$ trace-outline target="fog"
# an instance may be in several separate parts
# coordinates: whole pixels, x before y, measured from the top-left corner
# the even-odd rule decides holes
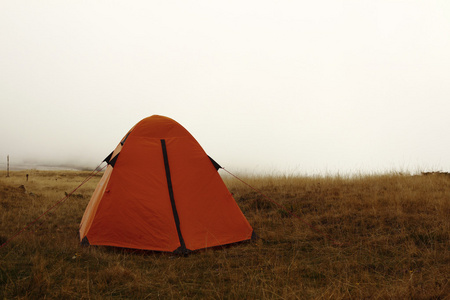
[[[185,127],[217,162],[233,172],[299,174],[345,174],[390,172],[449,171],[450,124],[448,117],[450,110],[450,1],[228,1],[224,2],[204,1],[0,1],[0,169],[5,169],[7,154],[12,167],[61,166],[69,168],[95,168],[111,151],[130,128],[143,118],[156,114],[172,118]]]

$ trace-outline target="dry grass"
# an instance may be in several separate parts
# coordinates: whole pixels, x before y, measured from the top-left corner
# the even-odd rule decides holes
[[[157,298],[278,299],[450,299],[450,178],[444,174],[424,176],[405,176],[396,174],[349,178],[335,177],[248,177],[243,179],[272,199],[294,212],[300,219],[295,218],[235,179],[227,178],[226,183],[242,210],[260,237],[258,241],[225,248],[200,251],[184,257],[155,253],[143,253],[100,247],[81,248],[77,236],[78,226],[86,205],[99,177],[91,180],[60,206],[39,221],[0,250],[0,298],[32,299],[37,298],[91,299],[106,298],[153,299]],[[0,171],[0,242],[4,242],[73,189],[88,176],[89,172],[37,171],[17,171],[8,178]],[[308,227],[304,221],[327,235],[330,239]],[[27,183],[25,173],[31,174]]]

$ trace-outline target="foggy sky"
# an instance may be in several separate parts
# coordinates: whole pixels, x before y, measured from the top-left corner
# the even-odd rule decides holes
[[[357,0],[339,1],[14,1],[0,0],[0,169],[4,169],[8,154],[12,164],[71,164],[93,168],[114,149],[126,132],[140,120],[154,114],[168,116],[183,125],[197,140],[209,155],[230,171],[255,173],[320,174],[408,171],[450,171],[449,147],[450,143],[450,1]]]

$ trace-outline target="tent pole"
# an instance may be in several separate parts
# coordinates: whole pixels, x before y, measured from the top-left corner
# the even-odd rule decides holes
[[[9,174],[9,155],[7,155],[7,173],[6,177],[10,177]]]

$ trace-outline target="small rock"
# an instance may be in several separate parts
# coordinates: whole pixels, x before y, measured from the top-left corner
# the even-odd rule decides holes
[[[24,185],[21,185],[17,188],[21,191],[23,191],[23,193],[27,193],[26,189]]]

